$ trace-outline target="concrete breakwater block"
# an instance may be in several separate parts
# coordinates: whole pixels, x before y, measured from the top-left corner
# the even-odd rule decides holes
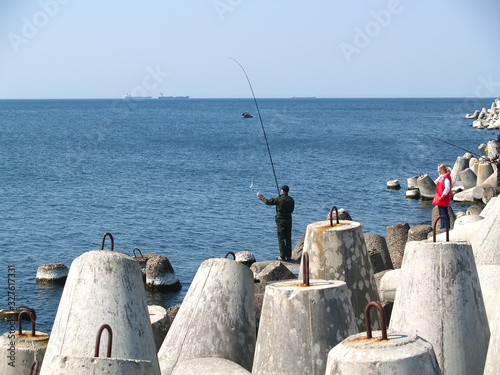
[[[407,199],[420,199],[420,192],[418,188],[417,189],[413,189],[407,190],[405,194]]]
[[[233,260],[222,258],[213,258],[205,261],[201,264],[162,345],[158,354],[162,375],[171,374],[175,367],[182,362],[198,358],[223,358],[238,364],[247,370],[251,370],[255,347],[256,336],[255,323],[254,284],[253,274],[248,267]]]
[[[167,311],[164,307],[155,305],[148,305],[148,310],[151,323],[153,331],[154,338],[157,351],[159,350],[168,331],[170,325],[169,320],[167,315]]]
[[[464,157],[458,156],[460,157],[457,157],[456,161],[451,171],[450,175],[453,186],[454,185],[458,182],[462,181],[461,178],[461,172],[468,168],[469,162],[470,159],[468,159]]]
[[[408,190],[415,190],[419,188],[418,185],[418,181],[417,183],[418,176],[414,176],[407,179],[407,186]]]
[[[339,221],[338,225],[334,220],[331,227],[331,220],[312,223],[307,226],[304,251],[309,253],[310,262],[309,269],[311,278],[325,280],[336,280],[345,281],[349,291],[358,330],[362,330],[364,326],[364,308],[369,301],[377,301],[379,298],[371,264],[361,225],[357,222],[351,221]],[[301,262],[299,280],[303,278],[302,271],[303,267]],[[378,317],[374,316],[374,321],[378,328]]]
[[[254,263],[256,262],[255,255],[250,251],[240,251],[235,254],[235,259],[236,261],[245,265],[249,267]]]
[[[386,241],[384,237],[378,234],[366,233],[364,235],[365,241],[370,258],[374,274],[382,271],[388,269],[392,269],[393,265],[390,257]]]
[[[220,358],[197,358],[195,359],[189,360],[182,362],[177,365],[171,375],[251,375],[251,373],[239,365],[226,359]]]
[[[36,331],[34,321],[30,330],[24,330],[13,332],[7,332],[0,336],[0,347],[2,350],[2,354],[0,357],[0,374],[5,375],[29,374],[31,366],[35,360],[41,364],[45,354],[49,339],[49,335],[47,333]],[[33,337],[33,329],[35,334]]]
[[[149,375],[155,373],[153,365],[151,361],[141,360],[110,358],[93,357],[91,353],[87,357],[65,356],[55,356],[53,359],[53,369],[50,375],[66,375],[70,374],[101,375]]]
[[[409,223],[401,223],[390,226],[386,228],[386,240],[393,267],[397,269],[401,267],[405,246],[408,239],[408,235],[410,228]]]
[[[156,355],[156,348],[151,324],[148,312],[145,290],[139,266],[129,255],[113,251],[98,250],[84,253],[73,261],[61,298],[53,326],[50,340],[39,375],[55,374],[58,368],[54,360],[55,356],[66,357],[86,357],[95,350],[96,334],[103,324],[108,324],[114,332],[113,358],[151,361],[154,374],[159,375],[160,371]],[[102,347],[102,352],[101,357],[105,357],[105,351]]]
[[[498,375],[500,367],[500,305],[497,301],[496,306],[495,317],[492,323],[491,336],[483,375]]]
[[[407,334],[389,331],[386,340],[381,340],[381,331],[375,331],[372,338],[367,338],[365,332],[349,337],[329,351],[326,375],[384,375],[388,374],[397,375],[414,375],[418,374],[435,375],[441,375],[434,351],[430,343],[412,333]]]
[[[479,163],[478,165],[477,176],[477,186],[481,186],[481,185],[485,184],[486,181],[494,172],[493,168],[491,164],[487,162],[483,163]]]
[[[36,275],[36,281],[39,283],[49,283],[64,284],[66,280],[68,273],[68,267],[61,263],[53,263],[49,264],[43,264],[38,267]]]
[[[387,189],[397,190],[401,189],[401,184],[400,186],[399,180],[395,179],[387,182]]]
[[[418,186],[420,193],[421,197],[424,199],[431,200],[434,198],[436,190],[436,183],[426,174],[424,174],[417,179]]]
[[[181,290],[182,286],[176,275],[174,270],[170,262],[166,256],[162,255],[155,255],[148,259],[146,266],[146,284],[149,289],[159,291],[176,291]]]
[[[401,271],[405,276],[400,279],[400,284],[397,290],[389,328],[399,331],[411,331],[424,338],[432,344],[440,367],[443,374],[461,375],[482,374],[485,361],[490,333],[486,313],[471,245],[467,242],[437,242],[422,241],[407,243]]]
[[[287,281],[271,284],[266,287],[263,303],[252,374],[256,375],[325,374],[328,351],[345,338],[358,332],[346,283],[341,281],[311,279],[309,287],[297,281]]]

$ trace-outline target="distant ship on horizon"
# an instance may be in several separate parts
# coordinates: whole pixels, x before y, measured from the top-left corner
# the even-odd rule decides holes
[[[291,98],[294,99],[314,99],[317,97],[313,96],[307,97],[303,97],[292,95]]]
[[[127,93],[125,97],[125,99],[138,100],[145,100],[152,99],[152,96],[133,96]]]
[[[159,95],[158,99],[188,99],[191,97],[187,96],[164,96],[163,93],[160,93],[160,97]]]

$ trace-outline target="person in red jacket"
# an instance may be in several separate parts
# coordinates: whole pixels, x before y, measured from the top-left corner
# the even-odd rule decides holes
[[[433,204],[438,206],[439,215],[447,218],[450,224],[450,220],[448,212],[448,207],[450,203],[451,199],[451,191],[452,183],[450,175],[448,172],[448,167],[444,164],[439,164],[438,166],[439,178],[437,182],[436,193],[432,203]],[[446,223],[444,219],[441,219],[441,229],[446,228]]]

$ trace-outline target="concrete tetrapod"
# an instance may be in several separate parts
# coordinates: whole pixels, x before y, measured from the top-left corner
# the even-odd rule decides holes
[[[36,332],[35,321],[31,312],[24,310],[19,314],[18,318],[19,330],[16,332],[7,332],[0,336],[0,347],[2,350],[2,354],[0,357],[0,374],[7,375],[28,374],[34,361],[41,363],[45,354],[49,339],[49,334],[37,331]],[[22,316],[30,315],[32,325],[30,331],[22,330]]]
[[[313,279],[346,281],[359,333],[364,329],[364,307],[371,301],[378,301],[379,297],[365,240],[361,226],[358,222],[350,221],[340,221],[332,226],[330,221],[313,222],[307,226],[305,242],[303,251],[309,253],[310,259],[310,277]],[[373,320],[376,328],[380,328],[378,318],[375,313]],[[302,278],[302,266],[299,273],[299,278]]]
[[[321,375],[325,373],[328,351],[345,338],[358,332],[355,322],[351,303],[345,282],[337,281],[316,280],[311,279],[308,287],[296,280],[280,282],[268,285],[265,290],[252,375],[295,375],[314,374]]]
[[[204,357],[223,358],[238,364],[247,370],[251,371],[256,339],[254,293],[254,283],[253,274],[248,267],[233,260],[222,258],[213,258],[203,262],[200,266],[160,349],[158,354],[162,375],[170,375],[177,365],[185,361]]]
[[[243,375],[251,375],[251,373],[239,365],[226,359],[220,358],[200,358],[196,359],[193,359],[178,363],[171,375]]]
[[[152,363],[153,374],[160,374],[152,328],[148,311],[145,291],[139,266],[131,257],[123,253],[105,250],[98,250],[85,253],[73,260],[61,298],[55,319],[50,339],[40,373],[40,375],[50,375],[60,371],[54,357],[89,357],[95,348],[96,334],[104,322],[112,327],[115,340],[112,353],[115,358],[149,361]]]
[[[497,303],[496,308],[495,316],[493,320],[491,334],[484,372],[484,375],[498,375],[500,368],[500,304]]]
[[[443,375],[459,375],[482,374],[490,335],[486,313],[471,245],[467,242],[445,242],[415,241],[407,243],[401,271],[404,275],[397,290],[390,325],[391,329],[399,331],[412,331],[432,344]]]
[[[366,332],[349,337],[336,346],[329,352],[326,375],[383,375],[387,374],[400,375],[440,375],[441,373],[432,345],[414,334],[407,334],[396,332],[387,332],[385,326],[385,319],[382,319],[382,331],[375,332],[376,338],[372,334],[368,312],[371,307],[375,307],[383,314],[382,306],[376,302],[371,302],[365,307]]]

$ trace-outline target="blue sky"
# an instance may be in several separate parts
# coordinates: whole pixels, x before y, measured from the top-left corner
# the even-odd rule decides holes
[[[245,67],[257,97],[317,96],[322,97],[500,97],[500,0],[418,0],[363,1],[357,0],[274,0],[205,0],[189,1],[151,0],[147,1],[43,0],[1,0],[0,5],[0,98],[117,98],[129,93],[156,97],[162,92],[166,95],[187,95],[198,98],[251,97],[243,72],[229,57],[235,58]]]

